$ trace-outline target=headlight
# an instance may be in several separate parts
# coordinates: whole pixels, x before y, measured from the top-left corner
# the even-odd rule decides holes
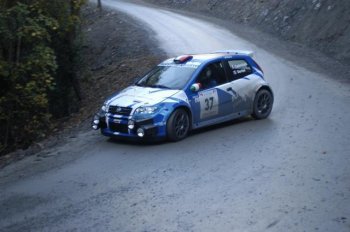
[[[160,107],[154,106],[143,106],[141,107],[140,107],[135,110],[135,114],[152,114],[156,112],[159,108]]]
[[[101,107],[101,111],[106,112],[109,110],[106,108],[108,108],[106,104],[105,104]]]
[[[103,105],[99,111],[98,111],[97,115],[100,117],[105,116],[105,115],[108,111],[108,108],[106,104],[103,104]]]
[[[135,128],[135,122],[133,120],[129,120],[128,123],[128,127],[131,131],[132,130]]]

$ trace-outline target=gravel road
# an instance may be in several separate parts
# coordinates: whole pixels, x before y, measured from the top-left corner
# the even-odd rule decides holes
[[[350,232],[350,85],[340,82],[322,73],[311,71],[298,64],[277,56],[269,50],[257,46],[214,24],[163,10],[117,1],[105,0],[104,5],[131,15],[153,31],[161,46],[169,56],[184,53],[213,51],[220,49],[250,49],[256,51],[256,59],[264,69],[266,77],[275,91],[275,106],[269,119],[258,121],[247,118],[194,132],[187,139],[177,143],[141,144],[112,141],[92,131],[81,133],[66,143],[11,165],[0,171],[0,231],[240,231],[327,231]]]

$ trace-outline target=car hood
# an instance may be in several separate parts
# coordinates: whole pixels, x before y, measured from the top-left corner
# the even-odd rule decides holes
[[[106,102],[108,105],[124,107],[129,107],[136,108],[140,106],[147,105],[154,105],[159,103],[179,92],[181,90],[172,90],[160,88],[141,87],[137,86],[130,86],[111,98]]]

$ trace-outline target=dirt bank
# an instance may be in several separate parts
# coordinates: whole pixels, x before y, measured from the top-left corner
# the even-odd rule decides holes
[[[126,15],[109,9],[105,7],[100,18],[99,12],[94,5],[88,5],[84,11],[84,17],[86,20],[84,26],[84,34],[85,36],[82,55],[85,65],[84,71],[81,76],[81,81],[84,91],[84,95],[80,113],[84,118],[90,119],[92,115],[103,102],[107,96],[129,85],[133,82],[135,78],[142,75],[155,65],[165,58],[164,53],[157,47],[157,42],[153,37],[149,37],[148,29],[140,25],[140,23],[135,21]]]
[[[328,0],[312,0],[308,1],[302,0],[256,0],[252,1],[238,0],[145,0],[146,2],[176,9],[180,9],[212,16],[226,20],[231,20],[236,23],[245,24],[275,35],[284,39],[303,44],[318,50],[348,65],[350,64],[350,0],[340,0],[336,1]]]

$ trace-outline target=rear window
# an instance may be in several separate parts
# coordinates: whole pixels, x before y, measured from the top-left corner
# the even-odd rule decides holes
[[[252,74],[252,69],[250,65],[244,60],[230,60],[228,62],[230,69],[232,75],[234,80],[245,77],[246,76]]]

